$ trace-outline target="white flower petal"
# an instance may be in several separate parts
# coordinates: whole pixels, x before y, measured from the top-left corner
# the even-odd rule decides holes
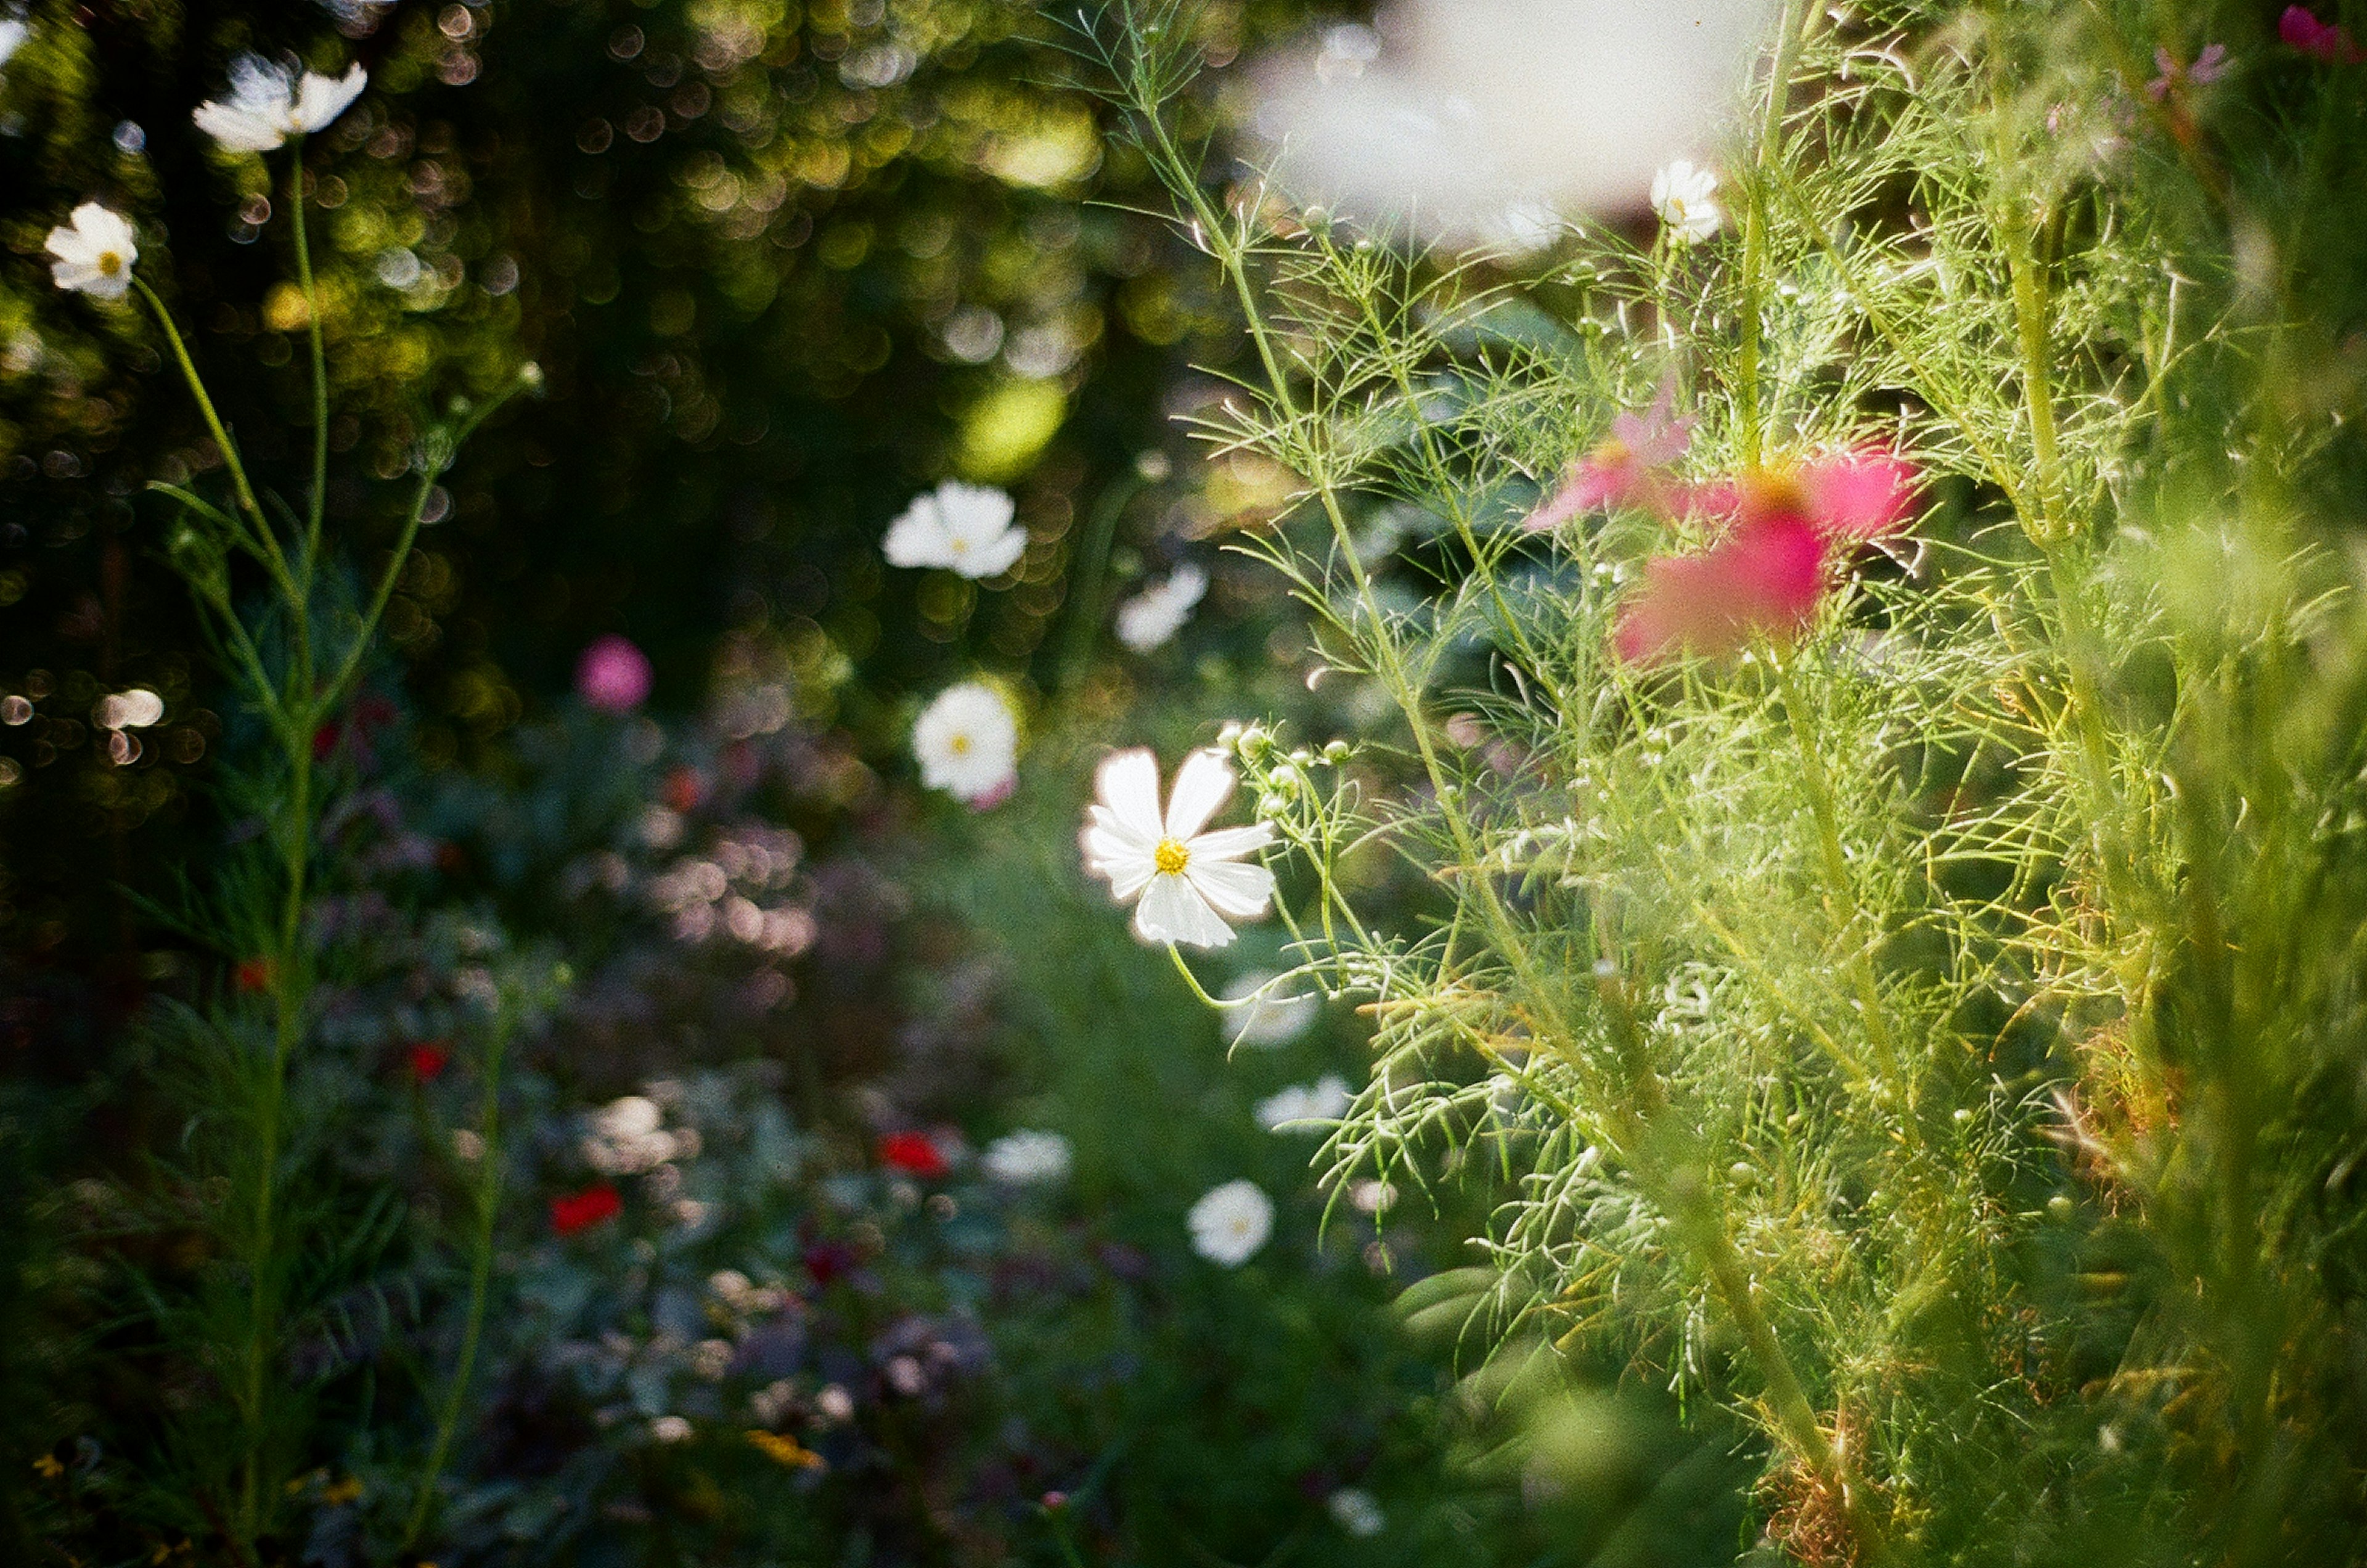
[[[1153,877],[1136,909],[1134,928],[1145,941],[1159,943],[1177,943],[1212,949],[1229,946],[1236,938],[1233,931],[1185,876],[1164,873]]]
[[[308,133],[323,130],[336,119],[357,97],[367,85],[367,73],[357,62],[339,79],[307,71],[303,76],[289,117],[296,130]]]
[[[1188,757],[1176,776],[1165,819],[1165,836],[1183,841],[1194,838],[1230,795],[1236,784],[1236,775],[1222,751],[1204,749]]]
[[[985,544],[974,547],[957,562],[956,570],[968,578],[980,580],[999,575],[1014,565],[1025,553],[1030,539],[1023,529],[1010,528]]]
[[[1096,773],[1096,792],[1102,804],[1108,809],[1119,826],[1153,845],[1163,836],[1159,800],[1159,771],[1155,757],[1148,749],[1132,749],[1112,754],[1102,762]]]
[[[954,558],[935,500],[927,495],[916,499],[892,524],[883,542],[883,551],[889,564],[905,568],[942,567],[952,565]]]
[[[5,64],[21,47],[29,34],[29,28],[25,22],[12,20],[0,20],[0,64]]]
[[[1188,863],[1183,874],[1219,914],[1235,920],[1253,919],[1264,914],[1275,886],[1273,874],[1263,865],[1235,862],[1202,861],[1195,855]]]
[[[1263,849],[1274,841],[1274,831],[1268,824],[1259,823],[1238,828],[1220,829],[1197,835],[1189,840],[1186,846],[1193,863],[1238,860]]]
[[[934,502],[949,528],[978,537],[992,537],[1009,527],[1015,514],[1015,502],[1007,492],[989,487],[969,485],[956,481],[946,481],[934,493]]]

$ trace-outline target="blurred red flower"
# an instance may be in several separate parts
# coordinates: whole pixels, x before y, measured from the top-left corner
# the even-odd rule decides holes
[[[685,765],[675,768],[667,775],[663,787],[663,796],[665,805],[675,812],[687,814],[697,808],[706,797],[708,783],[697,769]]]
[[[948,1168],[946,1159],[934,1142],[925,1134],[907,1131],[887,1134],[878,1142],[878,1159],[889,1168],[926,1179],[943,1176]]]
[[[552,1228],[561,1236],[570,1235],[616,1217],[621,1211],[621,1199],[614,1187],[602,1183],[575,1193],[551,1199],[549,1206]]]
[[[233,984],[239,991],[258,993],[270,990],[276,983],[277,971],[274,963],[268,958],[256,957],[242,961],[233,969]]]
[[[1714,656],[1738,651],[1758,635],[1784,638],[1806,624],[1835,577],[1829,567],[1839,549],[1888,536],[1901,529],[1912,514],[1920,475],[1914,465],[1893,452],[1868,447],[1824,458],[1791,470],[1763,472],[1694,488],[1680,496],[1679,511],[1727,520],[1730,530],[1703,553],[1648,561],[1645,586],[1628,604],[1614,634],[1620,658],[1645,665],[1687,651]]]
[[[449,1063],[449,1053],[439,1042],[426,1042],[412,1045],[408,1054],[409,1067],[414,1080],[421,1083],[431,1081],[439,1076]]]

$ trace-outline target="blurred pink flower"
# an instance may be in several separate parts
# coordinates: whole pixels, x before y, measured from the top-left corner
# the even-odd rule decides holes
[[[575,690],[586,705],[601,712],[620,715],[635,710],[648,698],[653,682],[653,671],[646,655],[629,640],[613,634],[597,638],[583,653],[576,671]]]
[[[1761,473],[1695,488],[1680,498],[1680,510],[1730,522],[1727,535],[1697,556],[1658,558],[1648,563],[1646,586],[1629,602],[1614,633],[1614,649],[1628,662],[1648,665],[1686,651],[1716,657],[1738,650],[1757,636],[1785,637],[1808,623],[1833,576],[1829,565],[1836,548],[1876,540],[1900,530],[1912,513],[1920,475],[1913,464],[1891,451],[1862,447],[1784,471]]]
[[[1548,531],[1587,513],[1606,507],[1626,506],[1649,494],[1659,471],[1685,454],[1696,420],[1673,415],[1673,387],[1664,385],[1653,406],[1641,412],[1623,412],[1614,419],[1610,436],[1573,467],[1562,488],[1523,524],[1532,532]]]
[[[2345,26],[2322,22],[2306,7],[2297,5],[2289,6],[2280,18],[2279,34],[2284,43],[2327,63],[2360,64],[2365,57]]]
[[[2191,65],[2181,63],[2168,47],[2157,47],[2155,60],[2159,74],[2146,88],[2147,96],[2156,102],[2163,101],[2176,89],[2184,85],[2206,85],[2220,80],[2225,74],[2229,63],[2227,50],[2224,44],[2214,43],[2206,47]]]

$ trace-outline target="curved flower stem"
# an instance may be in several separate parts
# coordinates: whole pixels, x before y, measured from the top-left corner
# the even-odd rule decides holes
[[[308,582],[317,565],[324,513],[328,439],[328,403],[326,366],[319,297],[311,260],[304,191],[303,138],[300,135],[290,141],[289,198],[299,283],[305,301],[311,370],[313,428],[311,484],[307,513],[303,563]]]
[[[147,302],[164,332],[199,412],[228,468],[240,511],[251,521],[252,538],[243,530],[235,537],[264,564],[291,606],[301,601],[277,538],[249,481],[238,447],[232,440],[203,382],[184,339],[166,307],[145,280],[135,275],[131,284]]]
[[[1827,902],[1838,934],[1852,947],[1849,969],[1858,995],[1867,1036],[1885,1069],[1895,1073],[1900,1066],[1900,1059],[1888,1022],[1875,969],[1872,942],[1856,942],[1850,933],[1858,913],[1858,902],[1840,832],[1836,799],[1829,773],[1818,749],[1814,723],[1788,660],[1778,656],[1769,659],[1776,673],[1778,694],[1801,760],[1801,774],[1818,831],[1827,886]]]
[[[1741,333],[1737,383],[1740,455],[1745,471],[1755,471],[1762,466],[1764,432],[1761,380],[1763,295],[1768,247],[1769,175],[1778,163],[1792,70],[1803,28],[1794,27],[1794,6],[1787,0],[1778,7],[1776,49],[1767,92],[1767,103],[1755,152],[1756,169],[1747,196],[1741,278]]]
[[[436,1487],[458,1427],[479,1348],[487,1307],[495,1225],[499,1209],[502,1184],[500,1098],[502,1071],[510,1025],[510,1010],[502,1007],[496,1013],[481,1070],[482,1087],[478,1132],[481,1143],[470,1258],[470,1290],[460,1348],[401,1542],[405,1551],[414,1544],[428,1523],[434,1508]]]

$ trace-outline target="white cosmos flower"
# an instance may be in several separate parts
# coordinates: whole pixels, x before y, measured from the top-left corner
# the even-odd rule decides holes
[[[1237,1267],[1257,1253],[1270,1237],[1274,1213],[1272,1201],[1253,1183],[1244,1179],[1226,1183],[1206,1193],[1189,1211],[1188,1223],[1195,1248],[1202,1257],[1227,1268]]]
[[[1262,865],[1241,861],[1272,841],[1272,829],[1265,824],[1206,832],[1202,830],[1235,788],[1236,775],[1222,751],[1195,751],[1180,768],[1163,819],[1160,810],[1159,764],[1150,750],[1138,749],[1112,754],[1097,773],[1098,803],[1089,807],[1081,842],[1088,872],[1109,880],[1114,897],[1122,903],[1138,898],[1133,925],[1146,942],[1219,948],[1231,944],[1235,933],[1229,920],[1253,920],[1264,913],[1274,890],[1274,874]]]
[[[47,249],[53,258],[53,278],[58,288],[108,300],[121,299],[130,288],[138,251],[131,225],[123,216],[96,202],[84,202],[71,214],[71,226],[53,227],[47,238]]]
[[[1067,1178],[1072,1164],[1072,1149],[1068,1139],[1056,1133],[1021,1129],[991,1142],[981,1156],[981,1167],[991,1179],[1011,1186],[1056,1183]]]
[[[1337,1074],[1327,1074],[1314,1084],[1291,1086],[1259,1102],[1253,1111],[1258,1122],[1267,1130],[1278,1133],[1320,1132],[1323,1124],[1336,1122],[1353,1104],[1353,1097],[1347,1082]]]
[[[1278,995],[1277,976],[1265,971],[1251,971],[1238,977],[1219,994],[1224,1001],[1248,1004],[1224,1012],[1224,1025],[1234,1045],[1274,1049],[1295,1040],[1306,1032],[1321,1010],[1321,998],[1313,994]]]
[[[1336,1523],[1352,1538],[1369,1539],[1383,1533],[1387,1527],[1386,1515],[1371,1494],[1357,1488],[1342,1488],[1332,1494],[1328,1503],[1328,1509]]]
[[[1025,530],[1014,526],[1014,502],[1004,491],[947,481],[932,492],[917,497],[891,525],[882,544],[885,556],[891,565],[909,568],[946,568],[971,580],[991,578],[1007,570],[1023,556],[1028,541]]]
[[[1312,46],[1266,60],[1256,68],[1252,130],[1279,184],[1292,198],[1361,222],[1413,227],[1424,236],[1463,242],[1543,237],[1540,215],[1640,209],[1656,168],[1718,143],[1741,101],[1750,65],[1772,31],[1772,0],[1387,0],[1371,27],[1331,27]]]
[[[315,132],[333,123],[355,100],[367,85],[367,74],[359,64],[352,65],[341,79],[308,71],[299,79],[291,70],[251,52],[234,59],[230,69],[231,96],[228,101],[208,100],[191,115],[198,127],[228,151],[261,152],[279,147],[291,136]]]
[[[29,27],[25,22],[12,19],[0,19],[0,65],[4,65],[22,46],[29,35]]]
[[[1015,786],[1018,735],[1017,720],[1006,700],[991,686],[973,682],[949,687],[928,705],[915,723],[912,743],[925,784],[980,808],[998,803]]]
[[[1724,216],[1716,198],[1718,182],[1715,173],[1681,158],[1669,164],[1655,175],[1650,192],[1652,208],[1669,231],[1672,243],[1695,244],[1712,238],[1723,225]]]
[[[1163,582],[1153,586],[1122,604],[1116,615],[1116,634],[1120,641],[1138,653],[1148,652],[1166,643],[1184,626],[1209,587],[1207,574],[1197,566],[1183,565]]]

